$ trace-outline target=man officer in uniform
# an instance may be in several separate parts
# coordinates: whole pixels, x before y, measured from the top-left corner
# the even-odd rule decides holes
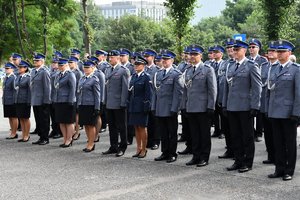
[[[248,46],[247,42],[236,40],[234,44],[234,53],[235,61],[229,64],[226,75],[226,83],[225,83],[223,100],[222,104],[224,111],[226,110],[228,114],[229,123],[232,136],[232,145],[234,153],[235,161],[233,165],[227,168],[228,171],[237,170],[241,173],[246,172],[252,169],[255,149],[254,142],[253,123],[253,119],[256,115],[260,107],[260,99],[262,87],[259,65],[245,57]]]
[[[160,140],[160,136],[161,136],[157,126],[157,118],[152,114],[154,113],[150,112],[149,115],[147,131],[148,131],[148,141],[147,148],[150,148],[151,150],[155,150],[159,148]],[[150,75],[150,79],[152,82],[155,73],[161,69],[154,63],[154,62],[156,55],[157,57],[157,52],[151,49],[145,49],[143,53],[144,58],[146,59],[148,63],[145,67],[145,72],[149,74]],[[154,87],[152,87],[152,94],[154,91]]]
[[[154,113],[157,118],[157,123],[159,130],[161,134],[161,149],[162,153],[159,157],[155,158],[155,161],[167,160],[167,163],[175,162],[177,159],[177,137],[178,121],[177,116],[179,111],[183,89],[182,74],[179,70],[172,67],[176,54],[168,50],[162,51],[163,65],[164,69],[156,72],[153,79],[154,89],[153,99],[151,109]]]
[[[203,54],[204,50],[201,46],[197,45],[191,45],[190,56],[191,56],[190,60],[191,66],[186,71],[184,75],[184,84],[185,86],[183,94],[184,109],[186,109],[188,120],[190,127],[192,142],[192,148],[193,158],[185,165],[196,165],[200,167],[208,165],[209,158],[211,149],[211,139],[210,132],[211,120],[214,114],[215,105],[217,96],[217,87],[216,76],[212,67],[203,63],[201,59]]]
[[[261,44],[260,40],[256,39],[257,38],[253,38],[249,40],[249,50],[250,56],[248,57],[251,61],[252,60],[258,64],[260,69],[263,63],[267,62],[267,59],[264,57],[259,55],[259,52],[261,48]],[[264,113],[260,112],[259,112],[256,117],[256,128],[254,131],[255,137],[255,141],[257,142],[261,142],[262,140],[263,122],[263,117]]]
[[[40,138],[36,141],[31,144],[45,145],[49,143],[48,137],[50,126],[50,110],[49,112],[51,101],[51,91],[50,76],[49,71],[45,69],[44,65],[45,61],[45,55],[37,52],[34,56],[34,68],[31,73],[30,85],[31,89],[31,104],[33,108],[36,124],[36,129],[38,133]]]
[[[128,93],[128,83],[130,74],[129,69],[121,65],[120,60],[120,52],[117,50],[112,50],[109,54],[109,60],[111,67],[107,69],[105,74],[106,84],[106,88],[105,103],[107,112],[107,116],[109,127],[110,143],[110,147],[107,151],[103,152],[104,155],[109,154],[116,154],[117,157],[123,156],[127,148],[127,116],[126,112]],[[119,134],[121,140],[118,146],[118,138]]]
[[[83,63],[80,59],[80,57],[81,51],[80,51],[77,49],[71,49],[71,56],[77,57],[78,59],[78,69],[83,73],[84,73],[83,68]]]
[[[279,40],[276,45],[279,63],[280,65],[273,70],[270,71],[268,87],[268,116],[272,123],[275,154],[275,172],[267,177],[272,178],[282,177],[284,181],[292,180],[296,164],[297,152],[296,140],[297,136],[297,125],[300,115],[300,72],[299,65],[288,60],[292,51],[295,47],[291,42],[284,40]]]

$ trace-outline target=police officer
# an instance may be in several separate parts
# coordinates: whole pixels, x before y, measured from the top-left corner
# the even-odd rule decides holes
[[[120,51],[120,58],[121,64],[125,67],[129,69],[131,75],[135,73],[134,67],[132,63],[129,62],[129,58],[131,54],[131,53],[128,49],[124,48],[122,48],[118,51]]]
[[[98,70],[96,66],[96,68],[94,68],[94,74],[99,80],[101,94],[100,92],[100,109],[101,111],[99,116],[97,120],[96,131],[96,137],[95,142],[99,142],[100,137],[99,132],[101,132],[102,122],[101,113],[103,113],[104,102],[105,92],[105,76],[103,72],[99,69]],[[91,56],[90,59],[91,60],[97,65],[95,66],[99,65],[99,61],[100,62],[98,58],[94,56]]]
[[[109,54],[109,60],[111,67],[106,70],[105,79],[106,77],[106,88],[105,103],[107,111],[107,115],[109,127],[110,143],[110,147],[107,151],[103,152],[104,155],[109,154],[116,154],[117,157],[123,156],[127,148],[127,119],[126,112],[128,93],[128,83],[130,74],[129,69],[120,64],[120,52],[117,50],[112,50]],[[121,138],[120,145],[118,145],[118,137],[119,133]]]
[[[99,62],[100,63],[96,66],[98,70],[101,70],[104,74],[105,72],[105,70],[110,67],[110,64],[106,61],[106,57],[108,53],[106,51],[102,50],[96,50],[95,52],[95,56],[98,58]]]
[[[134,66],[133,64],[129,62],[129,58],[131,54],[131,53],[128,49],[122,48],[120,50],[120,58],[121,64],[125,67],[129,69],[131,77],[135,72]],[[128,124],[127,127],[127,137],[128,145],[131,145],[133,141],[133,137],[135,133],[135,130],[133,126]],[[127,111],[127,118],[129,121],[129,114]]]
[[[134,64],[136,59],[138,56],[143,56],[138,52],[132,52],[130,56],[130,61],[133,65]]]
[[[48,137],[50,138],[57,139],[62,137],[62,133],[60,128],[59,123],[56,122],[55,111],[55,106],[53,100],[52,102],[50,107],[50,111],[51,125],[52,130],[50,133]],[[58,67],[59,55],[54,55],[54,58],[53,56],[51,66],[50,68],[50,72],[51,90],[51,97],[52,101],[55,97],[55,91],[54,82],[56,77],[59,73]]]
[[[71,56],[70,55],[68,62],[70,70],[75,74],[76,82],[76,88],[79,88],[78,87],[79,81],[83,74],[78,68],[78,61],[79,61],[77,57]],[[79,94],[77,89],[75,94],[76,98],[76,104],[75,102],[76,108],[76,113],[75,128],[75,132],[72,138],[74,140],[78,140],[80,136],[79,129],[79,119],[78,108],[77,103]]]
[[[147,143],[147,133],[146,129],[148,122],[148,114],[151,109],[151,98],[152,92],[151,88],[152,86],[150,82],[150,76],[143,71],[147,62],[144,57],[138,56],[136,59],[134,67],[136,72],[132,77],[130,81],[129,90],[129,106],[128,110],[129,114],[129,124],[134,126],[137,146],[137,151],[132,157],[142,158],[146,157],[147,151],[146,147]]]
[[[162,134],[161,139],[162,144],[161,147],[162,154],[158,157],[153,160],[157,161],[167,160],[167,163],[175,162],[177,159],[177,155],[176,151],[177,147],[177,137],[178,121],[177,117],[180,107],[183,89],[182,73],[179,70],[172,67],[176,54],[168,50],[164,50],[162,53],[163,65],[164,69],[156,72],[153,79],[153,83],[155,88],[154,90],[151,110],[152,110],[157,118],[158,131]]]
[[[218,86],[217,99],[219,95],[219,76],[218,71],[219,73],[219,68],[223,68],[222,67],[225,63],[225,61],[223,59],[223,55],[225,51],[225,50],[222,46],[218,45],[216,45],[212,47],[213,49],[213,56],[215,61],[211,66],[213,67],[217,81]],[[214,127],[214,132],[212,135],[212,137],[218,137],[219,139],[223,139],[224,137],[224,133],[220,131],[222,131],[220,121],[220,116],[222,112],[222,107],[219,105],[221,104],[216,103],[214,115],[213,119]]]
[[[4,118],[9,118],[9,122],[11,130],[10,136],[5,139],[14,139],[18,138],[17,130],[18,126],[18,120],[17,116],[15,103],[14,99],[15,95],[15,87],[14,87],[16,76],[14,73],[15,72],[17,67],[12,63],[9,62],[5,64],[5,71],[6,75],[3,82],[3,94],[2,98],[3,106]]]
[[[226,79],[226,74],[227,68],[231,62],[235,61],[234,60],[234,50],[233,52],[234,39],[228,38],[225,42],[226,47],[226,51],[228,58],[219,68],[218,73],[218,89],[217,102],[222,109],[223,105],[222,107],[222,101],[224,94],[224,90]],[[226,147],[227,149],[223,155],[218,156],[218,158],[222,159],[233,158],[233,152],[232,147],[231,136],[229,126],[228,118],[222,111],[221,114],[221,132],[224,133],[225,137]]]
[[[191,67],[188,68],[184,74],[184,80],[185,86],[183,95],[184,107],[186,110],[190,127],[192,142],[192,148],[193,158],[185,165],[196,165],[200,167],[208,165],[211,147],[211,141],[210,130],[211,122],[214,112],[217,95],[217,87],[216,76],[213,68],[208,65],[203,64],[202,60],[202,55],[204,50],[201,46],[197,45],[191,45],[190,56]],[[201,94],[200,99],[199,94]]]
[[[63,135],[63,144],[60,145],[60,147],[64,148],[72,146],[72,137],[74,133],[75,111],[75,103],[76,99],[75,95],[76,87],[76,81],[75,74],[69,69],[68,64],[68,59],[60,58],[58,62],[59,73],[56,76],[54,82],[54,86],[53,90],[55,90],[55,94],[53,99],[55,110],[55,122],[59,123],[60,129]]]
[[[17,116],[20,120],[22,132],[22,138],[17,141],[19,142],[28,142],[30,137],[29,133],[30,131],[30,118],[31,108],[30,103],[31,99],[30,84],[30,77],[29,70],[28,70],[31,65],[27,61],[21,60],[20,64],[18,66],[18,75],[15,81],[15,88],[16,92],[15,97],[16,112]]]
[[[273,132],[271,122],[267,115],[267,109],[266,103],[268,103],[268,100],[266,100],[267,91],[268,86],[268,82],[267,80],[270,73],[268,72],[275,70],[276,67],[278,67],[279,63],[277,58],[276,45],[274,41],[273,41],[269,43],[268,51],[267,49],[268,54],[269,62],[266,62],[261,65],[262,90],[260,112],[264,114],[262,119],[263,121],[264,133],[265,143],[267,151],[268,154],[267,159],[262,162],[264,164],[273,164],[275,161],[274,149],[273,140]]]
[[[214,59],[213,48],[212,46],[208,48],[208,60],[207,60],[203,63],[211,66],[214,62]]]
[[[78,59],[78,69],[83,73],[84,73],[83,68],[83,63],[80,59],[80,57],[81,51],[77,49],[71,49],[71,56],[77,57]]]
[[[264,57],[259,55],[259,52],[261,48],[261,44],[260,40],[256,39],[257,38],[253,38],[249,40],[249,51],[250,55],[248,58],[251,60],[255,61],[259,66],[260,69],[261,67],[261,65],[266,62],[267,62],[267,59]],[[257,142],[261,142],[262,140],[263,122],[263,117],[264,113],[260,112],[259,112],[256,117],[255,119],[256,121],[256,129],[254,130],[255,136],[255,141]]]
[[[22,55],[18,53],[14,53],[11,55],[12,59],[12,63],[17,67],[18,67],[21,61],[22,57]],[[17,76],[18,73],[18,69],[16,68],[15,70],[14,68],[14,72]],[[20,124],[19,125],[20,127]]]
[[[49,143],[48,137],[50,126],[50,113],[49,108],[50,110],[51,96],[51,92],[50,75],[48,70],[44,67],[45,59],[45,55],[37,52],[34,56],[34,68],[31,73],[31,78],[30,82],[31,88],[31,104],[33,108],[36,124],[36,128],[40,138],[36,141],[31,144],[45,145]]]
[[[162,58],[161,54],[157,54],[155,57],[155,58],[154,62],[156,66],[160,69],[163,68],[162,62]]]
[[[159,148],[160,140],[160,134],[158,130],[157,129],[157,120],[155,116],[154,116],[152,112],[150,112],[149,115],[148,125],[147,129],[148,133],[148,143],[147,147],[151,149],[151,150],[155,150]],[[149,74],[150,75],[150,79],[153,80],[154,74],[161,69],[156,65],[155,66],[154,60],[157,54],[158,53],[154,50],[150,49],[145,49],[142,54],[147,61],[148,63],[145,67],[145,72]],[[154,89],[152,86],[152,93]]]
[[[99,80],[94,74],[94,70],[97,65],[91,60],[86,60],[84,63],[84,76],[80,80],[78,84],[78,102],[77,100],[78,105],[79,119],[79,124],[84,126],[86,134],[88,139],[87,146],[82,150],[86,153],[89,153],[95,150],[95,142],[94,144],[96,133],[96,125],[100,112],[100,93],[101,95]]]
[[[182,98],[181,107],[181,114],[182,128],[182,132],[181,136],[178,140],[178,142],[181,142],[186,141],[185,146],[186,144],[186,148],[182,151],[179,151],[178,154],[185,155],[191,153],[192,153],[192,145],[190,127],[188,122],[188,118],[185,107],[185,103],[183,99]],[[180,70],[183,74],[190,66],[191,68],[190,59],[190,53],[191,47],[189,46],[184,48],[184,61],[178,65],[178,70]]]
[[[259,65],[245,57],[248,46],[247,42],[236,40],[234,44],[234,56],[236,61],[230,63],[227,70],[225,87],[224,88],[224,93],[222,105],[225,111],[227,110],[230,128],[232,136],[232,145],[235,157],[235,161],[233,165],[227,168],[228,171],[237,170],[241,173],[246,172],[252,169],[255,148],[254,143],[253,123],[253,119],[257,113],[260,107],[260,99],[262,87]]]
[[[295,47],[291,42],[284,40],[280,40],[276,43],[279,65],[275,69],[270,71],[268,82],[268,116],[272,122],[275,156],[275,172],[267,177],[272,178],[282,177],[284,181],[292,180],[296,164],[297,152],[296,140],[297,136],[297,125],[300,114],[300,72],[299,65],[288,60],[292,51]]]

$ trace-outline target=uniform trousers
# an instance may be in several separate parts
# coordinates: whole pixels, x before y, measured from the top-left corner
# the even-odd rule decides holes
[[[36,129],[39,135],[41,140],[48,140],[48,136],[50,128],[50,105],[46,104],[42,104],[44,105],[34,106],[33,105],[33,110],[36,123]]]
[[[222,112],[222,108],[217,104],[215,106],[214,116],[213,117],[213,121],[212,121],[214,125],[214,132],[216,135],[220,135],[221,134],[220,119],[220,113]]]
[[[204,161],[208,162],[209,160],[211,148],[211,138],[210,131],[211,119],[206,112],[200,112],[196,113],[187,113],[191,132],[193,160]]]
[[[275,161],[274,148],[273,135],[272,124],[269,118],[267,118],[264,114],[263,119],[264,135],[266,148],[268,153],[268,160],[273,161]]]
[[[148,136],[148,142],[147,147],[150,148],[156,144],[157,145],[159,145],[160,141],[160,134],[157,122],[157,119],[151,111],[149,114],[147,130]]]
[[[127,114],[126,109],[106,109],[107,113],[107,117],[109,126],[110,146],[111,144],[110,148],[111,150],[116,151],[120,150],[124,152],[127,148]],[[118,137],[120,133],[120,140],[121,138],[120,145],[118,145]]]
[[[263,127],[264,129],[263,124],[263,116],[264,114],[260,112],[259,112],[256,117],[255,119],[256,121],[256,128],[254,132],[256,138],[257,137],[262,137]]]
[[[185,110],[181,110],[181,114],[182,128],[182,133],[181,137],[186,140],[186,147],[190,150],[192,150],[192,141],[191,137],[190,126],[188,120],[188,115]]]
[[[177,152],[176,154],[177,148],[177,138],[178,122],[177,115],[173,116],[163,117],[157,117],[158,130],[161,134],[161,150],[163,155],[170,157],[174,156],[177,157]]]
[[[56,122],[55,117],[55,111],[54,104],[51,104],[50,109],[51,125],[52,130],[54,135],[58,135],[56,134],[62,135],[60,128],[59,123]]]
[[[252,168],[255,150],[254,137],[253,117],[250,117],[250,111],[228,111],[228,117],[229,121],[230,129],[232,135],[231,140],[232,138],[232,146],[234,154],[235,159],[235,163],[240,166],[246,166]]]
[[[271,118],[271,120],[273,131],[273,136],[275,155],[275,171],[280,174],[282,173],[284,174],[288,174],[292,176],[294,173],[296,163],[297,153],[297,146],[296,142],[297,134],[297,122],[289,119],[279,119]]]
[[[233,154],[232,146],[231,135],[229,125],[229,121],[227,116],[223,116],[225,115],[222,113],[220,114],[221,118],[221,131],[225,136],[225,141],[227,149],[227,152],[231,154]]]

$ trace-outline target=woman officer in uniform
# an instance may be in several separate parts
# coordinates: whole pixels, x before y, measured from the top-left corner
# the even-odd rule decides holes
[[[94,74],[95,63],[90,60],[84,61],[84,76],[79,80],[78,89],[78,100],[79,122],[80,125],[84,125],[88,140],[87,147],[83,149],[84,152],[89,153],[95,149],[95,145],[96,125],[97,121],[100,111],[100,87],[99,80]]]
[[[148,112],[150,111],[151,105],[150,101],[151,97],[151,89],[150,76],[144,72],[144,68],[147,63],[146,59],[141,56],[137,56],[134,64],[134,68],[136,72],[132,77],[130,82],[129,89],[129,110],[128,108],[129,116],[129,124],[134,126],[137,145],[137,149],[136,153],[132,157],[144,158],[146,156],[147,152],[146,148],[147,144],[147,133],[146,129],[148,122]]]
[[[58,70],[60,71],[56,76],[54,80],[54,89],[55,91],[54,98],[55,118],[56,122],[60,124],[60,128],[63,135],[64,140],[60,147],[64,148],[72,146],[72,137],[74,133],[75,111],[75,103],[76,99],[75,95],[76,89],[76,79],[74,73],[69,69],[68,64],[68,59],[59,58],[58,65]]]
[[[19,73],[15,81],[15,86],[16,94],[15,96],[16,114],[20,121],[22,132],[22,138],[17,141],[19,142],[28,142],[30,137],[29,133],[30,131],[30,122],[29,117],[30,119],[31,108],[30,104],[31,100],[30,83],[30,74],[28,73],[30,65],[27,61],[21,60],[21,61],[18,67],[18,73]]]
[[[4,116],[5,118],[9,118],[9,122],[11,130],[10,136],[5,139],[14,139],[18,138],[17,131],[18,123],[18,119],[16,113],[16,108],[14,102],[15,90],[14,85],[16,77],[14,74],[14,71],[17,67],[12,63],[9,62],[5,64],[5,71],[6,75],[4,79],[3,86],[3,106]]]

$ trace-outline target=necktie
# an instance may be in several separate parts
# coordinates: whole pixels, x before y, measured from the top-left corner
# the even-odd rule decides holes
[[[241,63],[236,63],[236,65],[235,72],[237,70],[240,64]]]
[[[167,72],[168,71],[164,69],[163,77],[165,77]]]
[[[195,72],[196,68],[197,67],[193,65],[193,75]]]
[[[18,82],[20,84],[22,77],[21,75]]]
[[[282,71],[283,67],[281,64],[279,68],[279,73]]]

